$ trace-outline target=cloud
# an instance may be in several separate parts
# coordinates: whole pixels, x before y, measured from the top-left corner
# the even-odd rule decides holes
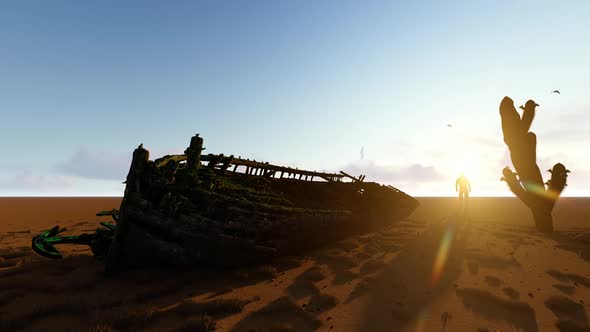
[[[484,137],[472,136],[468,137],[475,143],[481,145],[487,146],[495,148],[499,148],[505,146],[501,138],[499,139],[495,139]]]
[[[61,174],[91,179],[124,181],[128,172],[132,157],[133,150],[126,152],[102,150],[92,150],[84,146],[80,146],[68,159],[61,161],[54,165],[53,170]],[[148,148],[150,152],[150,160],[169,154],[176,154],[183,153],[184,149],[166,149],[153,151]]]
[[[29,190],[50,191],[72,188],[76,185],[76,180],[72,177],[60,175],[39,175],[33,174],[33,172],[29,170],[24,170],[7,179],[0,180],[0,186],[7,189]]]
[[[62,174],[92,179],[109,180],[118,180],[123,181],[126,175],[133,154],[129,152],[124,153],[120,152],[106,151],[92,151],[86,147],[80,147],[71,157],[64,161],[59,162],[54,166],[54,170]]]
[[[553,165],[559,162],[563,163],[567,166],[571,161],[565,153],[562,152],[546,155],[537,154],[537,165],[542,169],[542,173],[546,169],[553,167]],[[504,153],[502,159],[498,160],[498,167],[502,167],[507,166],[514,168],[512,162],[509,149],[505,147]]]
[[[433,166],[427,166],[420,164],[414,164],[405,167],[388,165],[380,165],[373,161],[367,160],[359,161],[345,165],[340,169],[354,176],[362,174],[366,175],[367,179],[373,181],[385,183],[424,183],[433,182],[444,179],[443,175],[438,172]]]
[[[559,141],[564,140],[571,142],[587,142],[587,128],[590,123],[590,118],[588,115],[588,110],[590,107],[581,107],[576,110],[556,113],[553,113],[547,122],[546,127],[545,127],[537,132],[539,140]]]
[[[579,106],[575,107],[575,109],[567,111],[559,111],[551,114],[551,120],[555,123],[561,123],[571,125],[569,124],[584,123],[588,123],[589,119],[588,115],[588,111],[590,108],[590,106],[584,106]]]
[[[553,142],[555,141],[582,142],[587,142],[587,128],[566,128],[562,127],[556,129],[544,131],[540,131],[538,135],[538,139],[545,141],[549,141]]]

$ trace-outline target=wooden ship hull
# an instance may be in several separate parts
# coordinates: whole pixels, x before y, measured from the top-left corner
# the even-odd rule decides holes
[[[149,152],[141,146],[135,150],[126,183],[125,195],[119,210],[118,223],[105,260],[107,275],[126,269],[165,266],[189,267],[202,265],[219,266],[234,266],[267,262],[278,256],[294,254],[354,235],[378,230],[409,215],[419,204],[415,199],[393,187],[364,181],[364,176],[356,178],[345,173],[334,174],[301,170],[221,155],[201,155],[203,140],[196,134],[183,155],[165,156],[153,161],[149,160]]]

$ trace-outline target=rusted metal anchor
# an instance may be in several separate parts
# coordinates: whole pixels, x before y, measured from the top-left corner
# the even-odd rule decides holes
[[[68,236],[59,236],[60,233],[64,232],[67,228],[60,228],[60,226],[56,226],[49,230],[45,231],[41,234],[32,238],[32,249],[41,256],[53,259],[59,259],[63,256],[55,246],[59,244],[81,244],[90,246],[95,257],[100,260],[106,257],[116,226],[115,224],[104,222],[99,222],[104,228],[97,229],[95,233],[86,233],[78,235]],[[113,220],[118,221],[118,210],[112,210],[110,211],[102,211],[96,214],[98,216],[104,216],[108,215],[112,216]]]

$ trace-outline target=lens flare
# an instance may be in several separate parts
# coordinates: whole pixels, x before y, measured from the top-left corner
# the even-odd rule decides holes
[[[417,317],[415,329],[415,332],[421,332],[425,331],[425,327],[427,322],[429,318],[429,314],[426,308],[422,310],[421,310]]]
[[[526,181],[523,181],[522,183],[527,192],[531,192],[539,196],[541,196],[550,199],[557,199],[560,195],[556,192],[550,191],[551,190],[546,190],[544,186],[542,185],[538,185],[538,184]]]
[[[436,286],[444,270],[445,264],[448,258],[449,251],[453,239],[453,235],[454,231],[452,225],[449,225],[445,231],[441,239],[439,247],[432,271],[431,286],[432,287]]]

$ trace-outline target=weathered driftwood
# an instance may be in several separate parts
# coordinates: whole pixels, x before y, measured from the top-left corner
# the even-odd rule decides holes
[[[551,212],[566,184],[569,171],[560,163],[555,164],[551,170],[551,179],[544,184],[540,170],[536,163],[537,136],[529,130],[535,115],[535,109],[538,105],[534,101],[530,100],[522,107],[523,111],[522,119],[516,110],[512,99],[505,97],[500,104],[500,111],[504,141],[509,149],[512,163],[517,172],[515,173],[507,165],[502,172],[503,176],[502,180],[506,181],[510,189],[532,212],[536,227],[540,232],[553,232],[553,225]]]

